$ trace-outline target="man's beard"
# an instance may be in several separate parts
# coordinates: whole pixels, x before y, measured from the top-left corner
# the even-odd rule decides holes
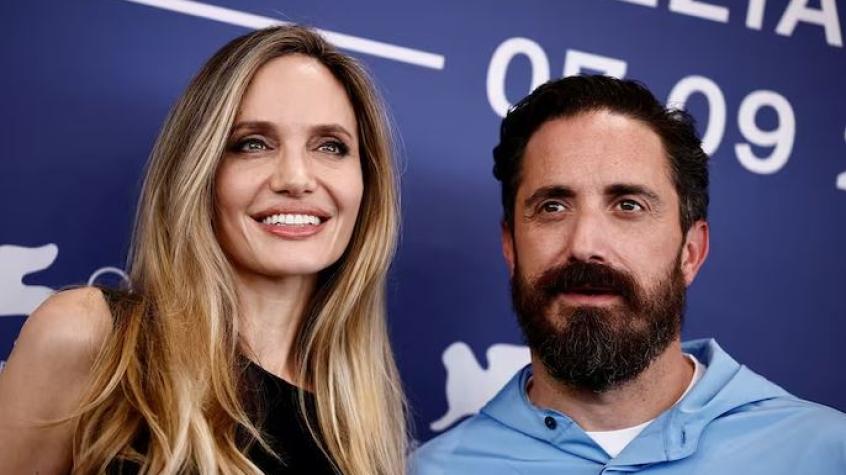
[[[636,377],[679,336],[684,311],[686,290],[678,256],[666,277],[650,293],[642,288],[630,274],[601,264],[576,261],[548,270],[532,282],[526,282],[517,264],[511,283],[513,305],[528,344],[554,379],[568,386],[590,390],[599,393],[618,386]],[[608,307],[567,305],[554,300],[567,291],[584,293],[588,288],[619,296],[623,303]]]

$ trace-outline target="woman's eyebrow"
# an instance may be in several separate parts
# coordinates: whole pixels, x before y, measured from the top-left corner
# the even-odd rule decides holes
[[[233,134],[244,130],[248,131],[259,132],[271,130],[274,128],[271,122],[265,121],[243,121],[237,123],[232,126],[231,133]]]
[[[327,124],[320,124],[312,126],[311,130],[314,135],[341,135],[352,142],[354,135],[343,126],[337,123],[331,123]]]

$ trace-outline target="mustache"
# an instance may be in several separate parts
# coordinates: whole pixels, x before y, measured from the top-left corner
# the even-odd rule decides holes
[[[577,292],[581,293],[590,292],[615,294],[619,295],[627,302],[631,304],[638,302],[640,298],[636,281],[630,274],[603,264],[581,261],[574,261],[548,269],[535,281],[535,288],[539,290],[548,298],[565,293]]]

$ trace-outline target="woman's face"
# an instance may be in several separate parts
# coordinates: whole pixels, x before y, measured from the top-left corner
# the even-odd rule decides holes
[[[247,89],[228,141],[227,149],[216,173],[215,197],[217,222],[216,233],[223,249],[239,273],[274,278],[297,275],[313,275],[336,262],[347,247],[354,227],[363,193],[363,180],[359,155],[356,116],[344,88],[320,62],[304,55],[292,54],[271,60],[260,68]]]

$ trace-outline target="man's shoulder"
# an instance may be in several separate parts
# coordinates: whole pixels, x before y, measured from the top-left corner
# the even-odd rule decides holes
[[[765,377],[733,359],[713,340],[695,340],[684,343],[684,349],[706,365],[707,369],[703,378],[680,405],[686,411],[698,412],[704,419],[744,426],[748,424],[750,428],[770,432],[789,426],[796,433],[805,429],[816,432],[821,431],[842,435],[846,429],[846,414],[836,409],[798,397]]]
[[[743,405],[716,418],[705,428],[700,440],[698,452],[702,455],[702,462],[708,464],[755,464],[773,469],[769,473],[808,473],[823,474],[846,473],[846,414],[826,406],[786,394],[779,396]]]
[[[846,467],[846,414],[834,408],[800,398],[770,382],[760,382],[759,386],[769,385],[773,388],[770,396],[740,405],[718,416],[709,424],[704,433],[703,450],[719,454],[724,453],[726,442],[743,440],[747,455],[756,454],[772,464],[787,464],[805,469],[805,473],[838,473]]]
[[[425,460],[451,456],[471,450],[475,453],[494,452],[496,448],[493,443],[499,432],[511,430],[483,413],[478,413],[464,420],[454,427],[428,441],[415,451],[415,458]]]
[[[509,468],[508,457],[509,447],[531,443],[533,439],[505,425],[482,412],[470,417],[448,431],[433,438],[417,449],[411,457],[410,473],[414,475],[436,475],[478,473],[484,472],[490,475],[499,474],[511,474],[516,472]]]
[[[834,437],[846,444],[846,414],[834,408],[818,403],[800,398],[788,393],[786,395],[753,403],[746,407],[737,408],[736,414],[749,416],[753,414],[773,419],[775,428],[785,427],[795,437],[799,438],[804,437]]]

